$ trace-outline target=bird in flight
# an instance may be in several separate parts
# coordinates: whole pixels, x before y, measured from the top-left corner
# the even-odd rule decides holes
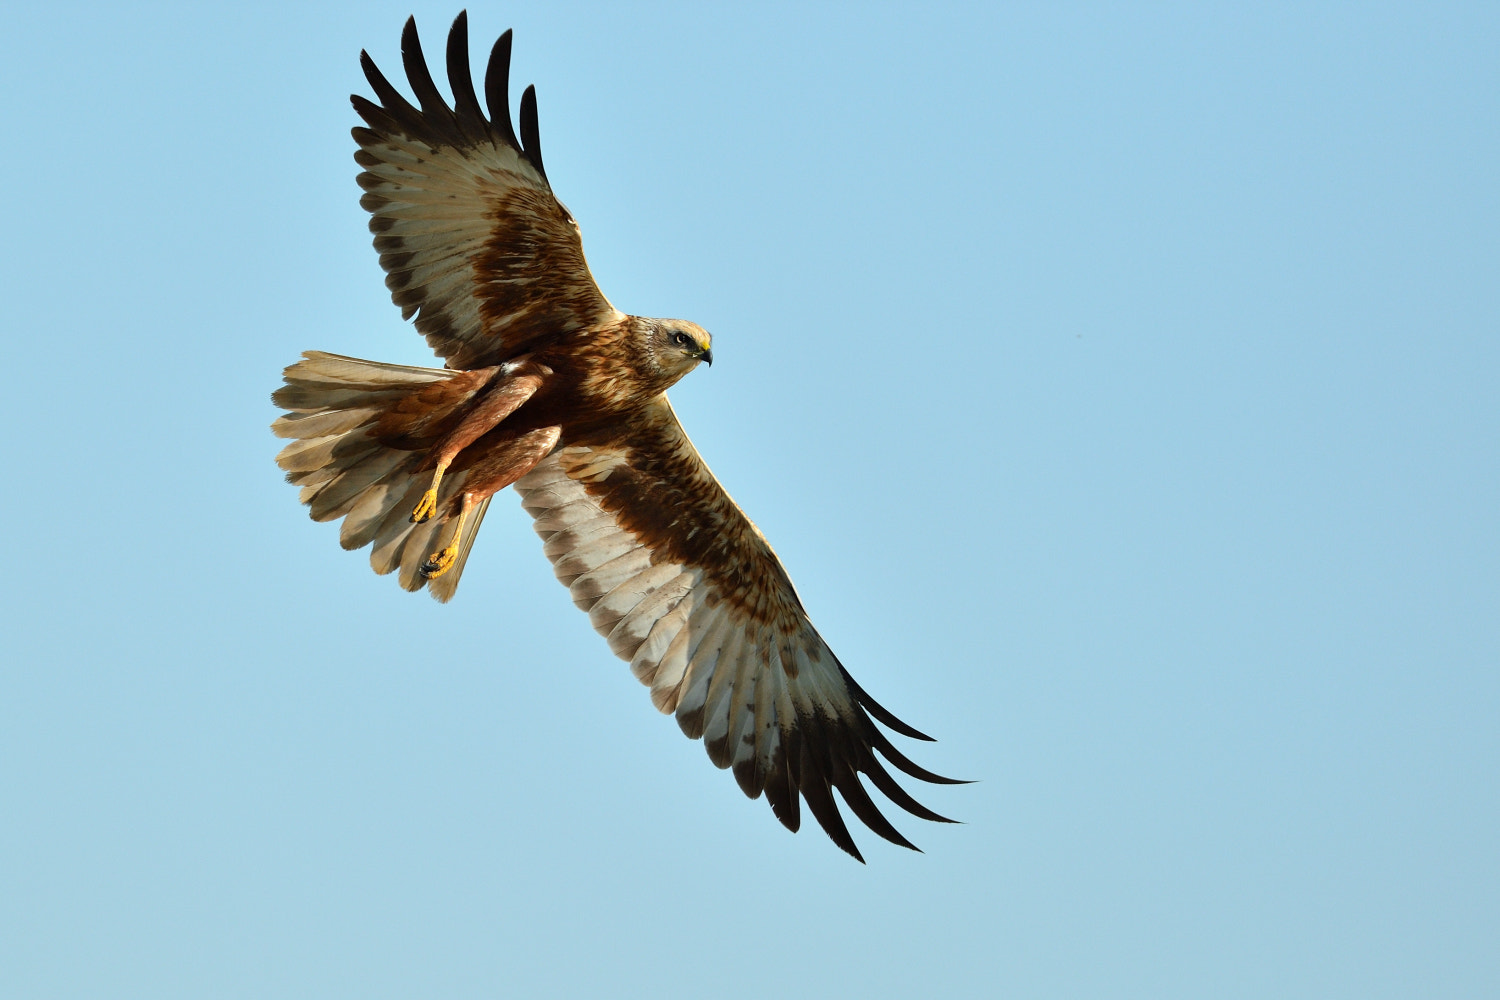
[[[877,835],[915,850],[878,809],[859,776],[901,808],[925,820],[951,822],[919,803],[891,777],[880,757],[913,778],[956,784],[911,762],[872,720],[910,739],[930,739],[880,706],[855,682],[817,632],[770,544],[713,477],[671,410],[665,390],[713,357],[710,333],[689,321],[624,315],[605,298],[587,269],[577,222],[552,193],[541,159],[534,86],[522,94],[518,137],[509,108],[510,31],[493,46],[484,81],[487,118],[471,78],[466,14],[460,13],[449,33],[445,58],[453,105],[440,96],[410,19],[402,32],[402,61],[417,104],[409,102],[362,52],[361,64],[377,101],[355,95],[358,180],[391,297],[446,365],[438,369],[382,363],[310,351],[288,369],[272,401],[286,412],[271,427],[277,436],[293,439],[276,458],[317,522],[343,519],[339,538],[345,550],[371,546],[371,567],[444,602],[453,596],[487,507],[496,492],[514,486],[569,596],[689,738],[702,738],[712,763],[731,770],[746,796],[765,796],[777,818],[795,833],[803,802],[836,845],[863,861],[831,792]]]

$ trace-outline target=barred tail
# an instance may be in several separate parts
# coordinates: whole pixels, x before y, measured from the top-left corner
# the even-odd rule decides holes
[[[421,525],[409,522],[410,514],[431,482],[431,469],[418,471],[449,414],[457,411],[469,394],[450,391],[423,394],[442,397],[447,413],[426,411],[420,422],[402,419],[405,413],[425,408],[409,405],[396,415],[406,433],[394,436],[403,447],[392,446],[390,433],[377,440],[376,424],[426,389],[464,377],[461,372],[380,363],[311,351],[284,372],[285,385],[272,394],[273,403],[289,412],[270,425],[276,436],[293,439],[275,459],[291,483],[301,487],[301,499],[316,522],[344,518],[340,533],[341,546],[349,551],[372,543],[371,566],[379,575],[399,571],[400,586],[412,592],[430,583],[431,595],[444,603],[452,597],[490,499],[483,500],[466,520],[455,563],[447,572],[429,582],[418,569],[428,555],[449,542],[457,505],[449,502],[461,492],[467,472],[450,472],[442,482],[437,513]]]

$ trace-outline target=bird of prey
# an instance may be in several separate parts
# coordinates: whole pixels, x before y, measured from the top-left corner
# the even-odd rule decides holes
[[[513,127],[508,96],[511,32],[495,42],[485,75],[486,117],[471,80],[466,14],[460,14],[449,32],[446,55],[451,107],[434,85],[412,19],[402,35],[402,60],[416,104],[407,101],[363,52],[361,65],[377,100],[351,97],[364,126],[353,128],[362,198],[391,297],[446,365],[439,369],[386,364],[312,351],[287,369],[272,401],[287,413],[272,424],[275,435],[293,439],[276,457],[316,521],[343,520],[339,539],[346,550],[370,545],[372,569],[445,602],[452,597],[488,504],[496,493],[513,485],[571,599],[690,738],[703,738],[709,757],[753,799],[764,793],[778,820],[795,832],[803,802],[836,845],[862,861],[831,791],[873,831],[891,842],[915,849],[876,808],[859,775],[901,808],[928,821],[951,822],[917,802],[891,776],[878,755],[910,777],[955,784],[911,762],[870,718],[907,737],[930,740],[876,703],[850,676],[816,630],[771,546],[710,472],[675,417],[665,390],[712,357],[710,334],[692,322],[624,315],[598,289],[585,262],[578,225],[552,192],[542,163],[533,86],[520,99],[520,136]]]

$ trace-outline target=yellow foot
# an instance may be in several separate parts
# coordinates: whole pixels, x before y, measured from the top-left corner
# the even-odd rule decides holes
[[[442,575],[454,564],[459,550],[459,544],[456,536],[454,542],[446,548],[432,554],[428,558],[420,567],[420,572],[423,578],[430,580]]]
[[[436,512],[437,504],[437,489],[433,488],[426,491],[410,516],[410,522],[418,524],[424,523]]]

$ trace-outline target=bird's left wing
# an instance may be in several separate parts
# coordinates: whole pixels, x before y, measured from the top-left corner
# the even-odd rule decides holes
[[[503,34],[491,53],[484,85],[491,117],[482,112],[470,73],[466,14],[459,14],[450,31],[446,55],[453,107],[442,98],[428,69],[413,19],[407,22],[402,38],[402,61],[418,105],[412,105],[362,52],[361,65],[380,103],[355,95],[352,105],[369,127],[354,129],[364,206],[372,215],[370,226],[393,299],[450,368],[464,370],[501,363],[557,337],[624,319],[599,290],[587,266],[576,221],[553,195],[541,162],[534,88],[528,87],[521,100],[520,138],[512,125],[508,101],[511,32]]]
[[[860,781],[860,773],[894,803],[925,820],[948,821],[917,802],[892,779],[875,752],[913,778],[955,784],[918,766],[896,749],[870,716],[909,738],[930,739],[885,711],[856,684],[814,628],[779,561],[761,534],[722,488],[694,449],[663,394],[629,422],[575,435],[515,485],[560,579],[615,652],[649,688],[657,709],[673,714],[688,737],[702,737],[711,760],[720,768],[731,768],[742,790],[753,799],[764,793],[777,817],[794,832],[800,824],[800,797],[837,846],[860,858],[831,793],[836,788],[855,815],[879,835],[899,845],[913,847],[880,813]]]

